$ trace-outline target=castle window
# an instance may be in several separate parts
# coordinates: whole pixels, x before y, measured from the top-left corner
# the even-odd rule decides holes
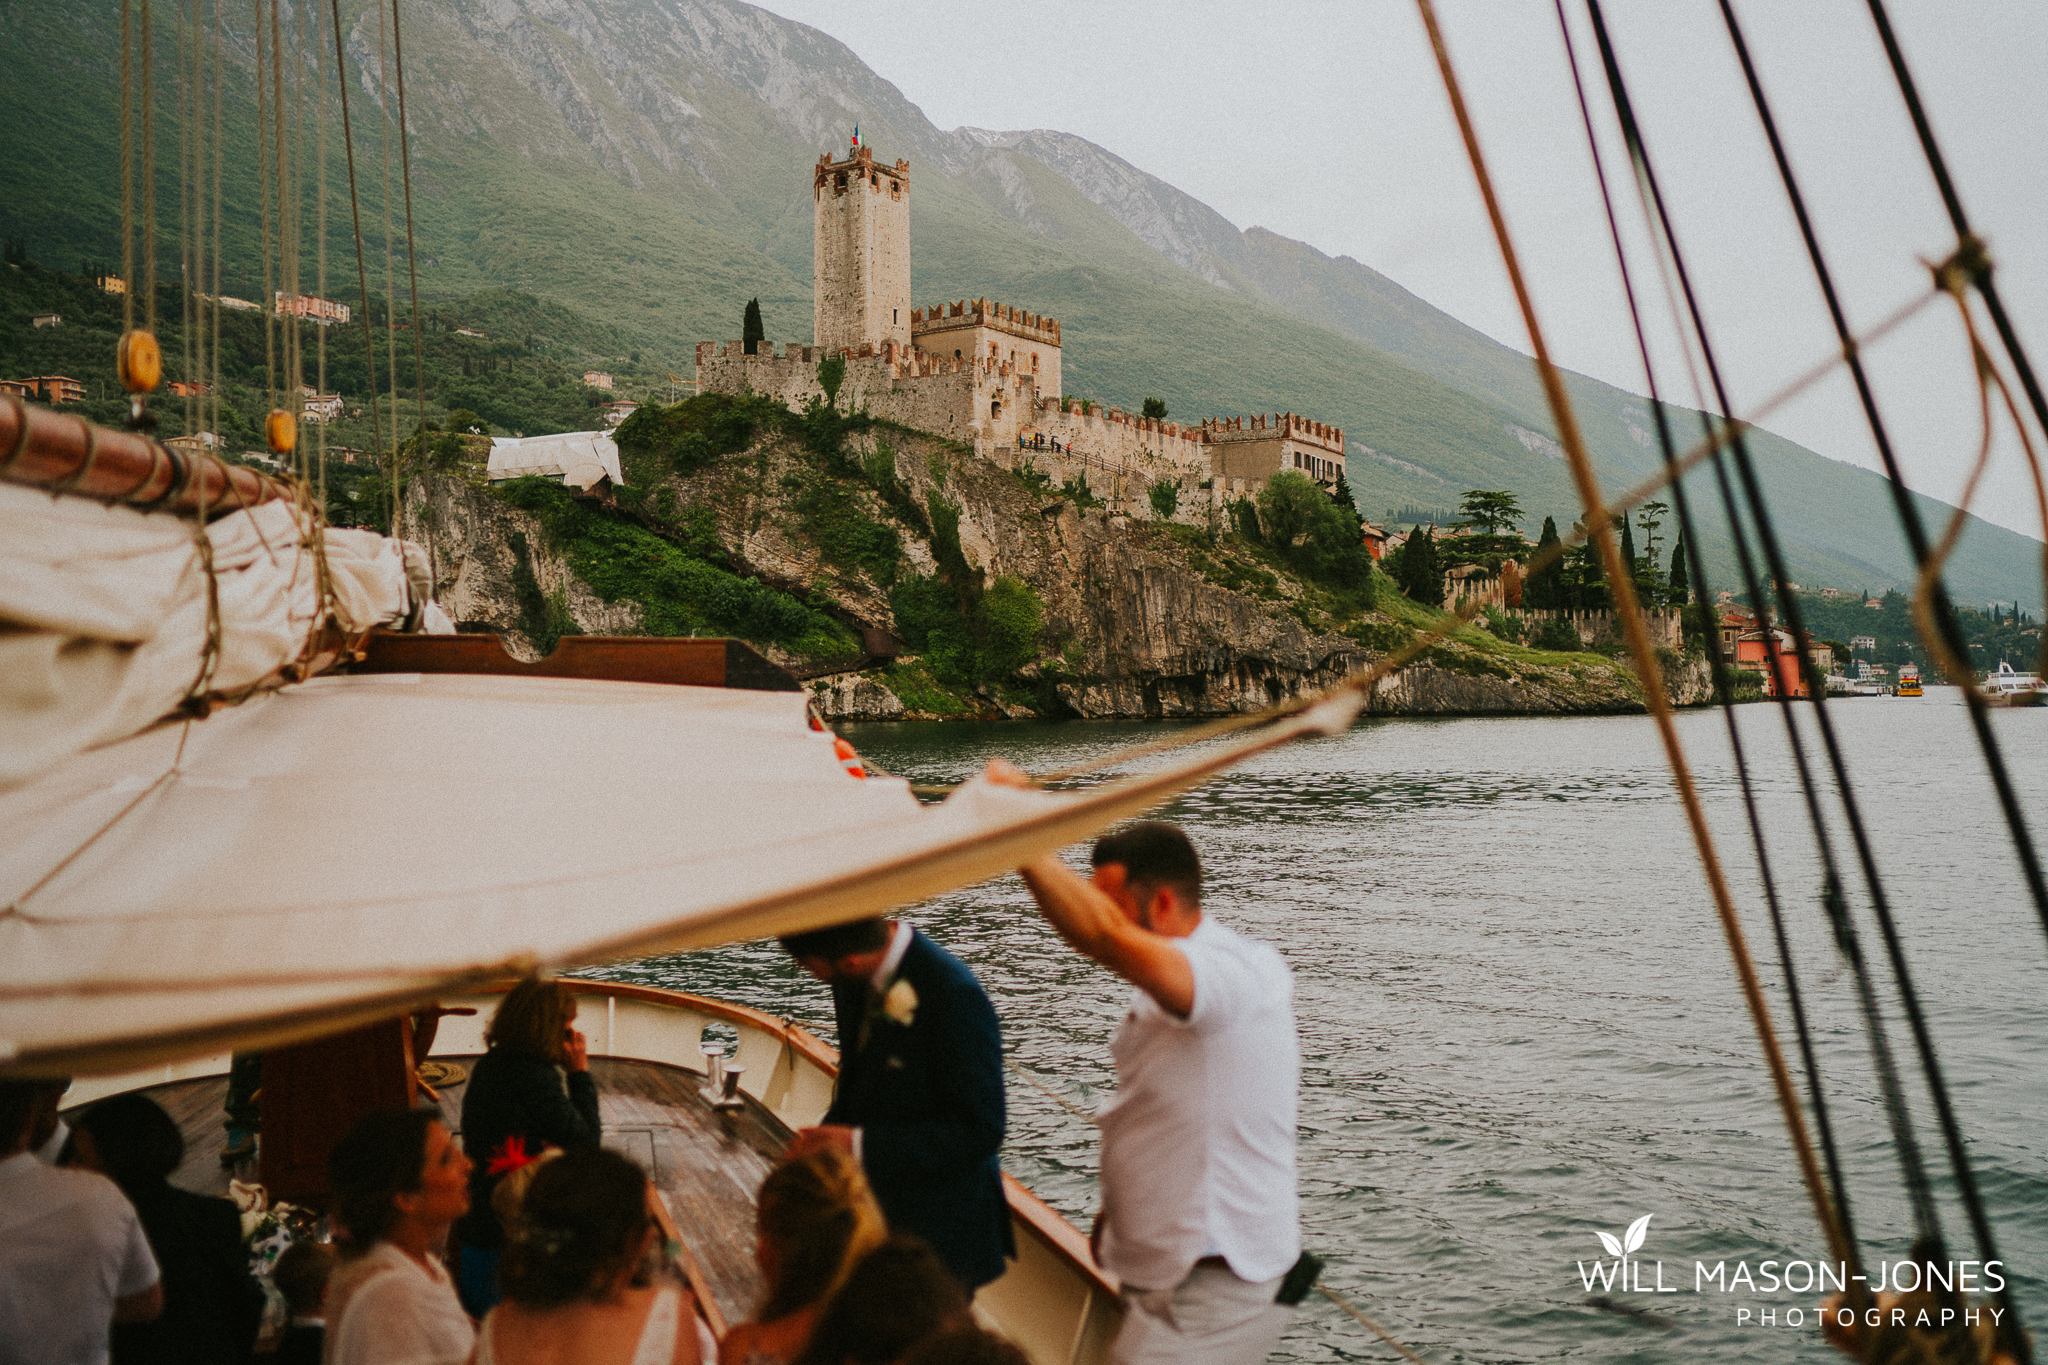
[[[992,342],[989,346],[989,355],[991,360],[997,359],[998,354],[998,346]]]
[[[847,176],[845,172],[841,171],[835,175],[835,191],[843,193],[847,187]]]
[[[1035,354],[1031,356],[1031,368],[1034,373],[1038,372],[1039,368],[1039,356]]]
[[[991,400],[991,406],[990,415],[992,419],[1000,417],[1001,406],[999,400]]]
[[[963,355],[960,349],[956,348],[955,355],[956,360],[962,359]]]

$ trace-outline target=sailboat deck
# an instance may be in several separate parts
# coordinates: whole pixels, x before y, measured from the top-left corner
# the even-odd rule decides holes
[[[598,1085],[604,1145],[631,1156],[647,1168],[672,1213],[687,1250],[725,1322],[745,1321],[757,1302],[762,1284],[752,1258],[755,1194],[790,1135],[788,1129],[750,1097],[740,1112],[714,1112],[698,1092],[704,1078],[685,1069],[642,1060],[592,1057],[589,1068]],[[142,1090],[165,1108],[186,1137],[186,1158],[172,1182],[195,1192],[225,1196],[230,1178],[255,1179],[253,1168],[230,1170],[219,1163],[225,1140],[223,1117],[226,1077],[220,1076],[155,1085]],[[464,1082],[443,1087],[438,1092],[447,1127],[459,1133]],[[467,1070],[475,1057],[437,1056],[433,1060],[457,1062]]]

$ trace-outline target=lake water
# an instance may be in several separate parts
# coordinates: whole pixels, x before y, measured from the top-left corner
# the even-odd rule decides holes
[[[1191,831],[1209,866],[1208,912],[1277,945],[1294,969],[1303,1058],[1300,1162],[1306,1242],[1330,1261],[1324,1280],[1432,1360],[1826,1360],[1809,1293],[1695,1290],[1695,1263],[1827,1260],[1651,722],[1643,718],[1380,720],[1251,761],[1167,810]],[[1956,692],[1934,687],[1924,699],[1867,698],[1831,704],[2023,1316],[2039,1331],[2048,1321],[2048,938],[2025,895]],[[1739,711],[1810,1008],[1866,1261],[1905,1259],[1912,1230],[1848,972],[1820,916],[1812,839],[1775,707]],[[1059,944],[1011,876],[916,908],[910,916],[975,968],[999,1007],[1011,1061],[1073,1104],[1092,1109],[1114,1086],[1108,1046],[1127,989]],[[1161,736],[1159,724],[1079,723],[849,727],[848,738],[882,767],[920,781],[955,782],[997,753],[1043,771]],[[1679,720],[1789,1057],[1798,1063],[1722,714],[1702,710]],[[1094,1131],[1037,1089],[1012,1080],[1006,1167],[1085,1229],[1095,1203]],[[827,998],[767,943],[634,964],[634,977],[751,1003],[831,1032]],[[1309,1361],[1395,1358],[1331,1304],[1312,1296],[1284,1342],[1282,1358]],[[2048,710],[1998,713],[1996,728],[2037,830],[2048,826]],[[1641,1293],[1606,1292],[1627,1313],[1591,1306],[1577,1263],[1609,1262],[1598,1240],[1648,1213]],[[1938,1176],[1947,1167],[1914,1067],[1908,1068],[1921,1141]],[[1882,952],[1845,839],[1838,841],[1869,955]],[[1976,1255],[1951,1200],[1942,1207],[1954,1260]]]

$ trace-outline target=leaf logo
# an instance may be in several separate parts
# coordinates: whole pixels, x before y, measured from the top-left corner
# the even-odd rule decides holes
[[[1639,1249],[1645,1243],[1648,1223],[1654,1215],[1646,1214],[1631,1223],[1620,1239],[1605,1231],[1596,1230],[1596,1235],[1609,1255],[1620,1258]]]

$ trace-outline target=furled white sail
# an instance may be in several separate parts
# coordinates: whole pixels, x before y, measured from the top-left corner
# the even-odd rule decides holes
[[[364,531],[324,530],[324,592],[309,515],[289,501],[275,500],[220,517],[204,527],[202,544],[196,520],[0,483],[0,791],[47,770],[87,746],[127,736],[195,697],[232,696],[273,679],[305,653],[309,637],[330,613],[345,632],[416,620],[426,611],[427,566],[420,548]],[[217,618],[218,642],[209,659],[208,641]]]
[[[1203,746],[1156,770],[1084,793],[1059,794],[968,784],[939,806],[921,806],[900,780],[850,776],[799,694],[525,677],[379,674],[318,679],[90,751],[0,797],[0,1070],[101,1072],[312,1035],[508,972],[745,939],[854,918],[979,881],[1149,807],[1253,751],[1348,724],[1360,701],[1353,693],[1238,739]]]

